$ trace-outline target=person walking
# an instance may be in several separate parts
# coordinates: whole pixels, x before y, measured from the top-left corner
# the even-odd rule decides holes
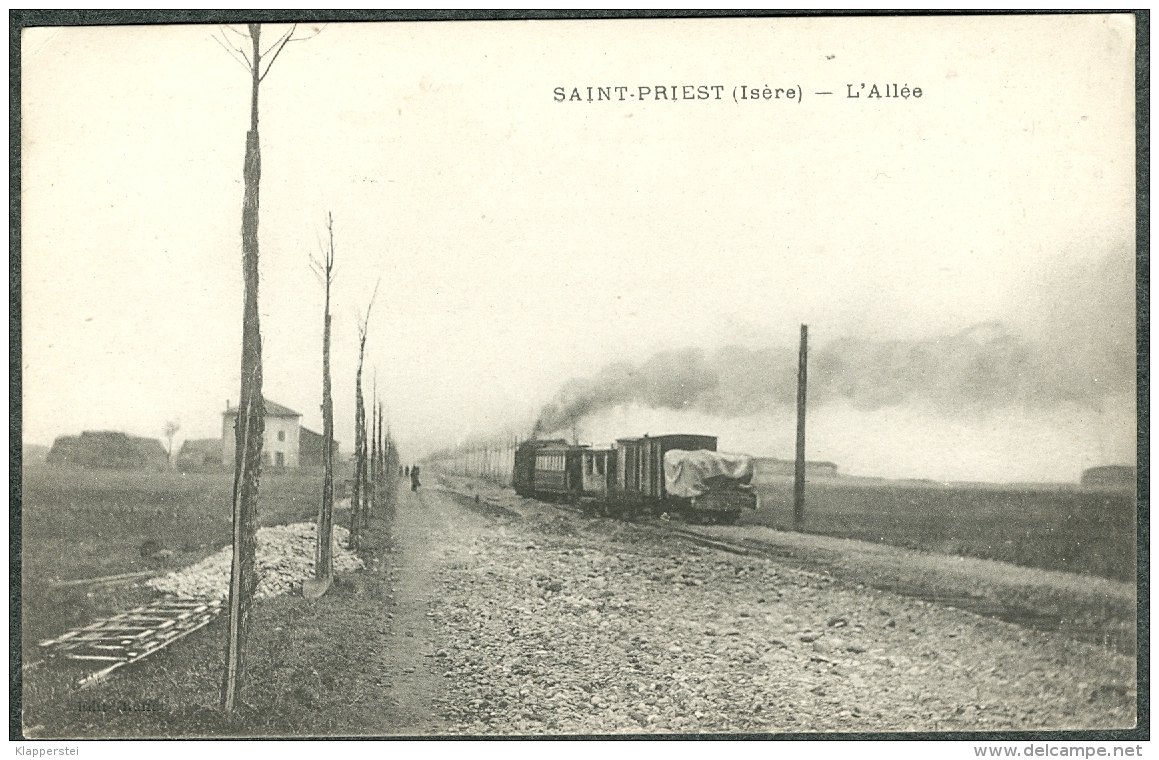
[[[412,491],[418,492],[417,491],[420,485],[419,477],[420,469],[418,465],[413,465],[410,470],[410,474],[412,487]]]

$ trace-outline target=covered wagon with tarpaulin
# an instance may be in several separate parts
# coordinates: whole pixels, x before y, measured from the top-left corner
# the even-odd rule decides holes
[[[703,449],[695,450],[670,449],[664,453],[664,484],[667,497],[685,519],[701,522],[734,523],[745,510],[757,508],[757,497],[751,483],[753,475],[753,458],[745,454],[732,454]]]

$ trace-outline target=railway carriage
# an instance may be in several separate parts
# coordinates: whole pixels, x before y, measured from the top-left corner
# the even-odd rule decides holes
[[[534,440],[524,443],[516,452],[513,480],[516,492],[524,496],[557,499],[572,499],[578,497],[582,486],[582,447],[572,446],[562,439],[541,441]]]
[[[566,446],[566,441],[561,439],[551,440],[533,440],[524,441],[515,451],[513,474],[513,487],[517,494],[526,497],[533,497],[535,493],[534,475],[537,451],[542,447],[554,444]]]
[[[618,439],[612,449],[572,445],[561,439],[527,442],[516,452],[513,482],[516,490],[522,496],[579,502],[588,514],[615,515],[677,515],[692,521],[734,522],[746,508],[756,508],[756,498],[748,483],[752,475],[752,460],[745,455],[718,455],[716,436],[676,434]]]
[[[615,479],[616,466],[614,449],[593,449],[585,449],[581,452],[582,470],[582,477],[581,496],[603,499],[607,497],[611,485]]]

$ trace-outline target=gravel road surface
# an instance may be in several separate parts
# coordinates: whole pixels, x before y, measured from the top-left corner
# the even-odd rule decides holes
[[[406,733],[491,734],[752,733],[1102,729],[1132,727],[1136,719],[1135,657],[1064,637],[898,595],[758,556],[743,556],[665,538],[648,525],[588,518],[565,508],[524,499],[483,483],[444,478],[442,486],[401,492],[394,531],[398,605],[385,660],[398,701],[409,706],[415,717]]]

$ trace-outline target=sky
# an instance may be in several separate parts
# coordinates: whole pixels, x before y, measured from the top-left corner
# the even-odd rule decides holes
[[[1088,16],[459,22],[328,25],[282,51],[261,86],[261,309],[266,397],[303,413],[303,425],[320,431],[322,288],[310,268],[332,213],[338,275],[333,294],[333,370],[338,439],[351,451],[358,320],[379,283],[366,345],[367,394],[376,385],[405,458],[469,441],[525,435],[546,419],[587,441],[678,431],[720,435],[720,448],[789,459],[793,454],[796,351],[801,323],[810,327],[809,458],[829,460],[851,474],[955,480],[1076,481],[1083,467],[1135,461],[1135,301],[1134,30],[1131,16]],[[240,387],[242,158],[249,114],[249,78],[220,42],[245,42],[234,30],[197,25],[26,29],[21,42],[23,440],[38,444],[97,428],[160,438],[166,420],[180,420],[179,439],[219,436],[226,400],[236,405]],[[740,85],[776,96],[742,100]],[[708,99],[669,99],[703,87]]]

